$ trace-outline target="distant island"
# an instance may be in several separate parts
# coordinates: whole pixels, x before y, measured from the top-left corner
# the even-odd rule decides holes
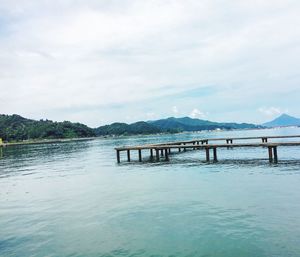
[[[193,132],[207,130],[211,130],[254,129],[281,126],[300,126],[300,119],[284,114],[272,121],[259,125],[248,123],[226,123],[214,122],[207,120],[197,119],[188,117],[178,118],[172,117],[164,119],[148,121],[141,121],[130,124],[122,123],[114,123],[96,128],[92,128],[80,123],[75,123],[68,121],[60,122],[56,122],[49,120],[34,120],[25,118],[19,115],[2,115],[0,117],[0,137],[6,142],[15,142],[35,140],[54,139],[89,138],[89,137],[106,136],[114,136],[141,135],[165,133],[177,133],[187,131]]]
[[[283,114],[281,115],[275,119],[269,122],[267,122],[263,124],[262,125],[266,127],[277,127],[294,126],[300,126],[300,119],[298,118],[296,118],[286,114]]]

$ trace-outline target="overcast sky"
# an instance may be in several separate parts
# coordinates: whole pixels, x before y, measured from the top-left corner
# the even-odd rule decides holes
[[[300,1],[276,0],[269,1],[247,0],[236,1],[208,0],[135,0],[34,0],[0,0],[0,113],[9,114],[17,113],[28,118],[78,121],[94,127],[116,121],[130,122],[176,116],[187,116],[207,119],[215,121],[233,121],[258,123],[269,120],[283,112],[300,117]]]

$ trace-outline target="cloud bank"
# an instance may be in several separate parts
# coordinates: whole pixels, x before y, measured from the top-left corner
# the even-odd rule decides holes
[[[127,0],[121,1],[73,1],[67,0],[61,1],[1,0],[0,8],[0,113],[17,113],[34,118],[49,118],[57,120],[75,120],[94,126],[117,120],[129,122],[150,117],[165,117],[174,115],[174,106],[183,114],[200,117],[209,112],[207,119],[226,121],[232,120],[258,122],[264,121],[267,108],[289,110],[291,114],[300,116],[297,100],[300,95],[299,55],[300,51],[300,3],[296,1],[220,1],[173,0],[161,1],[156,0],[142,1]]]

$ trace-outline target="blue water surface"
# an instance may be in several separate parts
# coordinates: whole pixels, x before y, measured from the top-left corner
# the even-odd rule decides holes
[[[132,153],[133,162],[127,164],[125,151],[121,156],[122,163],[117,165],[114,147],[126,145],[133,145],[211,137],[240,137],[244,136],[300,134],[300,128],[285,128],[281,129],[190,133],[170,135],[101,139],[80,142],[4,147],[0,161],[0,256],[149,256],[156,257],[160,256],[251,257],[300,256],[300,147],[278,147],[279,163],[270,165],[266,148],[223,149],[218,151],[219,163],[205,163],[205,151],[199,150],[170,155],[170,161],[149,162],[149,151],[143,151],[143,163],[138,162],[137,153]]]

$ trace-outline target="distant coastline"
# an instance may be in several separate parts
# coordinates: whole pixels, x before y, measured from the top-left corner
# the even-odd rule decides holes
[[[0,115],[0,145],[5,146],[19,145],[36,144],[54,143],[89,140],[97,138],[111,138],[133,136],[158,135],[167,134],[174,134],[188,132],[219,131],[230,130],[241,130],[260,129],[276,127],[296,126],[300,126],[300,120],[296,118],[284,114],[277,118],[273,121],[259,125],[248,123],[222,122],[216,122],[186,117],[178,118],[172,117],[164,119],[148,121],[141,121],[130,124],[118,122],[96,128],[92,128],[80,123],[73,123],[68,121],[60,122],[56,122],[49,120],[36,120],[28,119],[15,114],[13,115]]]
[[[12,146],[31,145],[46,144],[65,143],[69,142],[86,141],[94,140],[99,139],[112,139],[125,138],[147,136],[159,136],[169,134],[176,134],[197,133],[212,132],[221,131],[225,131],[223,130],[203,130],[201,131],[185,131],[173,133],[165,132],[160,133],[142,134],[119,135],[112,135],[114,134],[104,136],[100,136],[81,138],[69,138],[47,139],[43,139],[25,140],[21,141],[3,142],[0,146],[7,147]],[[242,129],[240,129],[231,129],[238,131]],[[254,130],[252,129],[243,129],[244,130]],[[261,128],[264,129],[269,129],[267,128]]]
[[[113,135],[100,136],[81,138],[69,138],[47,139],[42,139],[28,140],[13,142],[6,142],[0,143],[0,147],[20,146],[25,145],[32,145],[47,144],[66,143],[70,142],[87,141],[99,139],[108,139],[129,138],[133,137],[152,136],[159,136],[169,134],[189,134],[187,133],[199,134],[207,132],[213,132],[232,131],[253,130],[257,130],[276,129],[289,127],[292,128],[296,128],[300,126],[282,126],[280,127],[270,127],[256,128],[240,129],[212,130],[190,131],[185,131],[173,133],[163,132],[163,133],[141,134],[119,135]]]
[[[8,147],[9,146],[29,145],[46,144],[61,143],[70,142],[83,141],[87,141],[96,139],[98,137],[87,137],[85,138],[69,138],[51,139],[44,139],[28,140],[13,142],[6,142],[2,143],[2,146],[0,143],[0,146]]]

